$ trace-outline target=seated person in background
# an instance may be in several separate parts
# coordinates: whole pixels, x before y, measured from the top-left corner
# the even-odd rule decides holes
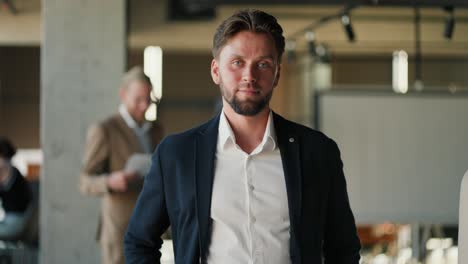
[[[11,165],[11,158],[16,154],[16,149],[9,140],[3,137],[0,137],[0,192],[1,206],[3,209],[5,214],[3,218],[0,222],[0,239],[7,239],[18,236],[21,231],[23,223],[23,215],[32,201],[32,192],[27,181],[18,170],[18,169]]]

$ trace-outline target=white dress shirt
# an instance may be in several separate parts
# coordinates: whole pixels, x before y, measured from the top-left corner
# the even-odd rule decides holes
[[[211,206],[212,232],[207,261],[211,264],[254,264],[285,264],[290,263],[289,251],[290,229],[290,223],[287,194],[282,162],[279,149],[276,143],[276,138],[271,111],[262,142],[249,154],[245,153],[236,143],[235,136],[223,112],[220,117]]]
[[[119,107],[119,112],[122,117],[127,125],[128,126],[133,130],[145,154],[146,153],[152,153],[151,140],[148,133],[151,128],[152,124],[149,122],[144,122],[142,126],[139,126],[137,122],[131,116],[126,108],[122,103]]]

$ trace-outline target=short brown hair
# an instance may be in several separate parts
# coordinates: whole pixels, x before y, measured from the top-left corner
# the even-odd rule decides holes
[[[214,58],[217,58],[221,49],[231,37],[242,31],[250,31],[256,33],[265,33],[270,35],[274,40],[278,56],[278,61],[281,61],[281,57],[284,51],[285,41],[282,28],[278,23],[275,17],[263,11],[252,9],[245,9],[237,12],[222,22],[216,30],[214,35],[212,53]]]
[[[123,75],[121,83],[121,88],[127,88],[130,83],[134,81],[138,81],[143,82],[149,85],[150,86],[152,86],[152,84],[149,77],[145,74],[143,69],[139,66],[134,66],[136,67],[133,67],[127,72]]]
[[[3,158],[9,161],[16,153],[16,149],[14,145],[12,144],[10,140],[5,137],[0,136],[0,158]]]

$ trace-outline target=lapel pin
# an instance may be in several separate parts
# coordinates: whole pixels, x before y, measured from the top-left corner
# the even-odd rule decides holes
[[[289,138],[289,142],[293,143],[295,141],[294,138],[290,137],[292,138]]]

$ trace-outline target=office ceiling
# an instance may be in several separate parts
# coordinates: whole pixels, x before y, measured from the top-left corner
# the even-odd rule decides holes
[[[150,45],[159,45],[165,50],[178,50],[198,52],[205,52],[210,50],[213,31],[221,20],[240,8],[260,8],[271,13],[276,16],[283,27],[286,38],[290,37],[327,15],[336,14],[343,10],[343,5],[321,6],[299,5],[241,5],[220,6],[216,10],[216,16],[212,19],[207,20],[175,21],[161,20],[166,14],[162,12],[156,14],[148,11],[147,6],[139,5],[135,1],[131,9],[131,17],[129,43],[131,47],[144,47]],[[356,36],[356,42],[350,43],[347,39],[339,19],[335,19],[315,30],[317,41],[326,43],[330,48],[332,52],[343,54],[391,54],[394,50],[403,49],[411,54],[414,50],[414,10],[410,7],[372,7],[366,6],[353,9],[350,15]],[[456,22],[453,37],[450,41],[443,37],[443,33],[445,24],[446,12],[440,7],[421,8],[421,42],[422,52],[427,55],[442,56],[468,56],[468,8],[455,9],[455,18]],[[306,50],[306,42],[300,34],[297,40],[297,50]],[[159,10],[166,10],[160,6]]]
[[[336,14],[342,10],[344,5],[335,3],[341,1],[332,1],[333,5],[304,5],[295,0],[293,4],[283,5],[281,1],[269,1],[274,4],[248,5],[221,5],[216,7],[214,17],[210,19],[194,20],[170,20],[168,12],[170,1],[141,0],[129,2],[129,30],[128,43],[131,48],[141,48],[151,45],[161,46],[165,51],[184,52],[209,52],[211,47],[212,35],[216,27],[222,19],[230,15],[236,10],[244,8],[260,8],[275,15],[283,26],[286,37],[290,37],[327,15]],[[337,18],[321,26],[315,30],[317,41],[327,44],[332,52],[339,54],[369,55],[378,54],[391,54],[394,50],[403,49],[411,54],[414,50],[414,9],[408,6],[377,6],[368,5],[351,10],[351,19],[356,36],[356,40],[353,44],[348,41],[341,24]],[[421,7],[421,46],[423,54],[437,56],[468,56],[468,7],[455,8],[455,28],[452,40],[448,40],[443,37],[443,33],[447,14],[440,6]],[[16,16],[4,9],[0,9],[0,45],[41,45],[41,6],[39,0],[14,0],[18,12]],[[299,51],[306,49],[306,42],[300,33],[297,38],[297,47]],[[434,1],[425,1],[428,4],[439,2],[452,3],[449,1]],[[393,0],[391,2],[411,2]],[[378,0],[370,0],[366,2],[374,2]],[[230,0],[223,0],[227,4]]]

